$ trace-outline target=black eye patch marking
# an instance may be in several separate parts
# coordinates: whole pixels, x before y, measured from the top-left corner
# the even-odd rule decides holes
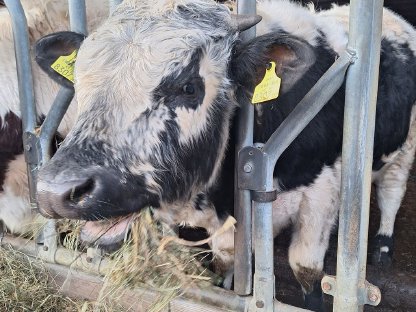
[[[200,62],[202,54],[202,50],[198,50],[192,55],[190,63],[176,72],[168,76],[163,78],[161,82],[154,92],[154,98],[156,102],[163,100],[163,104],[174,110],[178,107],[183,107],[189,109],[197,109],[202,104],[205,94],[204,80],[199,74]]]

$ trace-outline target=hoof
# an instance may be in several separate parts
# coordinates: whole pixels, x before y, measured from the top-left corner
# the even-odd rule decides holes
[[[319,281],[315,283],[315,284],[312,292],[304,295],[305,308],[312,311],[321,312],[326,312],[326,310],[323,301],[323,295],[322,293],[320,281]]]
[[[387,269],[391,267],[392,263],[392,259],[394,243],[393,242],[393,237],[391,237],[383,235],[377,235],[375,239],[374,254],[373,252],[372,259],[372,264],[379,267],[383,269]]]

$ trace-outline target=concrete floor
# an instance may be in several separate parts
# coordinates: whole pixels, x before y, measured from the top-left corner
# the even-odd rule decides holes
[[[382,301],[378,307],[365,306],[365,311],[397,312],[412,311],[416,311],[416,163],[415,163],[408,182],[408,188],[401,207],[397,216],[395,228],[395,252],[393,258],[393,266],[388,270],[384,271],[374,266],[369,263],[367,269],[367,280],[379,287],[382,293]],[[276,240],[276,270],[277,298],[283,302],[302,307],[302,301],[298,300],[303,297],[287,261],[287,255],[288,241],[286,235],[290,235],[290,228],[286,233],[282,233]],[[335,274],[336,260],[337,233],[334,233],[331,238],[330,245],[325,262],[325,271],[329,274]],[[372,195],[369,236],[369,242],[374,237],[377,231],[379,222],[379,212],[374,195]],[[325,295],[328,311],[332,311],[332,297]],[[371,259],[371,244],[369,250],[368,259]]]

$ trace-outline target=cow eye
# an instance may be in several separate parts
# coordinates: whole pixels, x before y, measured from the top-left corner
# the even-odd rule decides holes
[[[188,95],[193,95],[195,92],[195,88],[193,84],[192,83],[188,83],[184,85],[182,89],[185,94]]]

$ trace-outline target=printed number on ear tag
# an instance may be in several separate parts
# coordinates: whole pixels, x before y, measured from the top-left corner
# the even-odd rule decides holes
[[[276,99],[279,95],[281,80],[276,74],[275,70],[276,66],[275,62],[270,62],[270,66],[266,70],[265,76],[261,82],[256,86],[254,91],[252,100],[252,104],[262,103],[274,99]]]
[[[60,56],[51,66],[51,68],[55,70],[56,72],[67,79],[72,82],[74,82],[74,66],[77,55],[77,50],[74,50],[70,55],[64,56]]]

